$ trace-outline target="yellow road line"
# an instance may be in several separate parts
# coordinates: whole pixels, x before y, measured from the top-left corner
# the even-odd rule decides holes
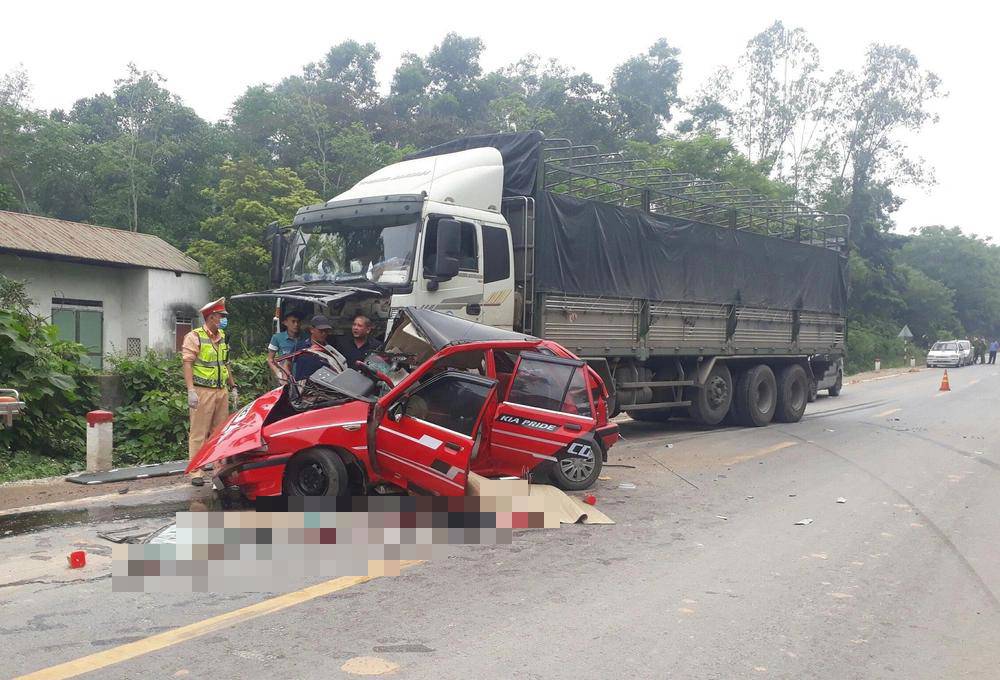
[[[737,464],[768,455],[789,447],[794,446],[799,442],[790,441],[786,441],[761,450],[750,453],[742,456],[738,456],[723,462],[724,465],[728,466]]]
[[[876,417],[884,417],[900,411],[903,409],[899,408],[894,408],[883,412],[876,415]]]
[[[270,614],[356,585],[363,584],[380,576],[363,576],[341,577],[272,598],[249,606],[103,651],[21,676],[14,680],[53,680],[73,677],[94,671],[156,651],[256,618]],[[422,563],[421,561],[401,561],[398,566],[403,569]]]

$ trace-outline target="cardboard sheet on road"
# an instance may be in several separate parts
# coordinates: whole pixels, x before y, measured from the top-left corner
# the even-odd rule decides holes
[[[560,524],[615,524],[612,520],[595,507],[591,506],[553,486],[532,484],[525,480],[492,480],[470,472],[468,476],[467,495],[485,497],[527,497],[537,499],[543,504],[546,522],[546,527],[556,527]]]
[[[91,485],[120,482],[131,480],[182,474],[187,466],[187,461],[177,461],[165,463],[145,465],[136,467],[115,469],[106,472],[88,473],[65,477],[67,481],[79,484]]]

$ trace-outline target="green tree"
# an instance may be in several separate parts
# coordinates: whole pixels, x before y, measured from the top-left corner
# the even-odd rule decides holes
[[[966,235],[957,227],[951,228],[933,226],[919,229],[898,254],[901,261],[954,291],[955,311],[965,331],[978,335],[1000,335],[1000,254],[1000,248],[974,235]]]
[[[666,39],[660,38],[643,54],[634,56],[615,68],[611,82],[610,91],[620,111],[621,134],[624,138],[650,142],[657,141],[662,125],[671,119],[673,110],[680,102],[677,92],[681,69],[678,49],[670,47]]]

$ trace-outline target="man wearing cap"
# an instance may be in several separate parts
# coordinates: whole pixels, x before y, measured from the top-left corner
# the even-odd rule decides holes
[[[343,358],[336,350],[327,345],[328,334],[333,329],[328,318],[323,315],[315,315],[311,320],[309,333],[311,342],[307,352],[300,355],[294,363],[294,377],[296,381],[303,381],[321,367],[330,367],[341,372],[345,365]]]
[[[188,397],[190,423],[189,442],[189,459],[193,457],[212,433],[224,423],[229,413],[229,397],[235,403],[238,398],[237,388],[229,367],[229,350],[225,335],[228,318],[224,298],[220,298],[200,309],[204,322],[203,327],[194,329],[185,336],[182,348],[183,368]],[[198,469],[192,476],[192,484],[202,486],[204,482],[202,471]]]

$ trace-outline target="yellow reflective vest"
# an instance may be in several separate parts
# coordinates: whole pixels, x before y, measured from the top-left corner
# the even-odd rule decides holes
[[[229,351],[224,331],[218,330],[220,338],[217,345],[213,345],[205,328],[198,328],[193,331],[198,336],[200,343],[199,352],[193,364],[193,373],[194,383],[199,386],[215,388],[224,388],[228,383],[229,371],[228,367]]]

